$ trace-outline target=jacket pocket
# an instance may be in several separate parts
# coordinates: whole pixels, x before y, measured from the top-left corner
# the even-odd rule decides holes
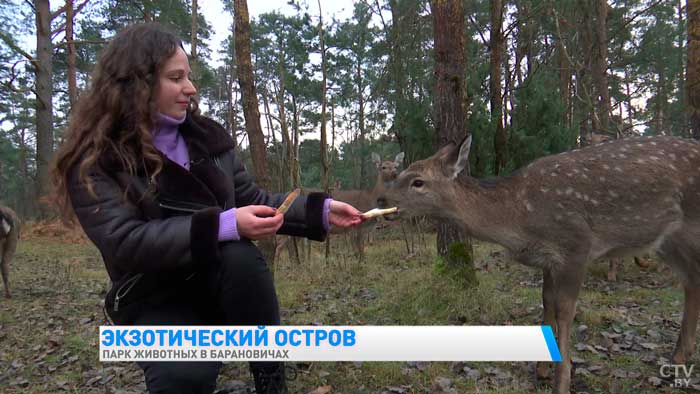
[[[113,286],[107,294],[105,302],[105,310],[113,322],[118,325],[131,325],[148,308],[165,303],[175,294],[187,278],[181,274],[176,275],[150,274],[138,273]]]
[[[120,286],[116,290],[114,300],[113,311],[118,313],[120,300],[126,299],[128,295],[132,289],[139,281],[142,278],[143,274],[138,274],[128,279]]]

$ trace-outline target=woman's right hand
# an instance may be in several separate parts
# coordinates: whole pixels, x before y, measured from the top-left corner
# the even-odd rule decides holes
[[[278,214],[276,209],[265,205],[251,205],[242,207],[236,209],[237,230],[240,236],[255,240],[274,235],[280,228],[284,221],[284,215]]]

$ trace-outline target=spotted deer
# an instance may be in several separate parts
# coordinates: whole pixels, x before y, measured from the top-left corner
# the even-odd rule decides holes
[[[429,158],[412,164],[399,175],[387,197],[387,203],[398,205],[401,215],[424,215],[456,223],[475,238],[503,245],[515,261],[542,270],[544,276],[542,292],[544,323],[555,330],[563,361],[555,366],[554,393],[569,393],[571,378],[571,331],[577,298],[584,276],[586,263],[592,260],[640,253],[652,249],[675,270],[684,286],[685,302],[680,332],[672,357],[673,364],[684,364],[693,353],[696,327],[700,308],[700,143],[667,136],[622,139],[539,159],[509,176],[486,180],[475,179],[461,173],[468,161],[471,137],[464,140],[460,146],[448,145]],[[537,363],[537,377],[548,377],[550,363]]]
[[[4,293],[6,298],[11,298],[11,294],[9,284],[9,266],[15,252],[19,237],[20,226],[20,222],[18,217],[14,211],[8,207],[0,205],[0,273],[1,271],[4,287]]]
[[[403,161],[404,155],[403,151],[397,154],[393,161],[387,160],[383,162],[378,154],[373,152],[372,155],[372,160],[377,170],[377,176],[375,184],[373,188],[368,190],[337,190],[332,193],[333,198],[349,203],[361,211],[365,212],[373,208],[377,207],[377,199],[381,196],[385,195],[387,189],[395,180]],[[374,221],[367,221],[361,227],[352,229],[355,247],[361,260],[364,258],[364,238],[370,226],[374,224]],[[330,231],[336,233],[346,232],[346,229],[335,228]]]

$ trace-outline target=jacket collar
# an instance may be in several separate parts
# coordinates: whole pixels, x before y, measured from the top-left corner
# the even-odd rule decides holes
[[[179,130],[186,143],[190,159],[190,171],[186,170],[163,155],[164,165],[158,184],[158,189],[161,194],[173,198],[186,198],[194,201],[223,204],[228,200],[229,196],[227,185],[228,179],[213,163],[212,158],[230,150],[235,146],[231,137],[220,124],[210,119],[188,113],[184,122],[180,125]]]
[[[180,125],[179,130],[185,141],[188,147],[190,159],[193,163],[203,159],[216,156],[235,147],[233,140],[223,127],[216,122],[208,118],[188,113],[184,122]]]

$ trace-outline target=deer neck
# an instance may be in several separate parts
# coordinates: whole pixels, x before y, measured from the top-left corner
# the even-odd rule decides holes
[[[526,214],[523,203],[518,203],[519,183],[517,177],[500,177],[486,180],[480,180],[473,178],[466,178],[454,183],[457,187],[455,205],[452,211],[456,220],[474,237],[486,241],[497,243],[506,247],[513,246],[521,239],[519,223],[524,223]]]
[[[370,193],[370,197],[375,200],[376,200],[377,197],[386,192],[386,186],[382,176],[382,174],[380,170],[377,175],[377,180],[376,178],[375,186],[371,189]]]

